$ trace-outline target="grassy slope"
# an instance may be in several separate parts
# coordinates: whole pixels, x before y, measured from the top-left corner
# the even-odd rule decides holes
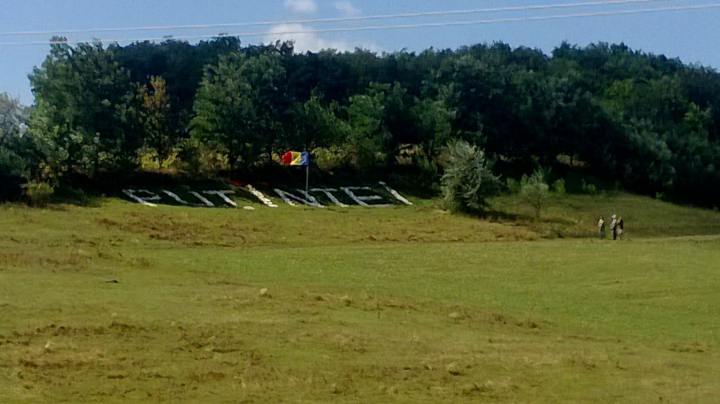
[[[156,401],[177,399],[186,402],[437,402],[447,400],[462,402],[658,402],[714,402],[720,394],[717,326],[720,322],[720,236],[683,236],[719,233],[720,215],[626,195],[605,199],[575,196],[553,203],[543,224],[494,223],[442,214],[429,203],[414,208],[323,210],[284,207],[251,211],[168,207],[153,209],[114,200],[105,201],[102,207],[37,210],[8,206],[0,210],[0,402]],[[612,215],[609,206],[625,217],[630,237],[621,243],[590,239],[546,240],[541,235],[591,235],[598,214]],[[503,198],[495,203],[520,216],[530,211]],[[106,284],[105,278],[118,278],[120,284]]]

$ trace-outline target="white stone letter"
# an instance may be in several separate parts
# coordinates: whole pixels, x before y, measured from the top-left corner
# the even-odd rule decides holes
[[[398,200],[403,203],[407,205],[414,205],[409,200],[405,198],[396,191],[388,186],[385,182],[380,181],[379,184],[381,185],[389,192]]]
[[[197,197],[200,201],[204,203],[205,206],[209,207],[213,207],[215,206],[212,202],[205,198],[203,196],[196,192],[189,192],[193,195]],[[198,206],[202,206],[204,205],[200,205]]]
[[[226,195],[233,194],[234,194],[234,191],[230,190],[227,191],[204,191],[205,194],[210,195],[216,195],[220,197],[228,204],[234,207],[238,207],[238,205],[231,199]]]
[[[186,201],[185,201],[179,197],[179,196],[174,193],[170,191],[164,190],[163,192],[172,198],[179,203],[184,205],[195,206],[203,206],[201,205],[197,205],[191,204]]]
[[[293,194],[288,192],[283,191],[279,189],[275,189],[275,192],[287,203],[291,206],[296,206],[295,202],[293,202],[293,199],[298,202],[309,206],[313,206],[321,208],[324,208],[324,206],[317,202],[316,198],[306,194],[304,199]],[[304,191],[298,191],[304,194]]]
[[[122,190],[126,195],[132,199],[145,206],[154,207],[158,206],[149,201],[157,201],[162,200],[160,196],[156,194],[146,190]],[[144,193],[152,196],[146,197],[140,197],[135,194],[138,193]]]
[[[353,191],[361,190],[366,191],[372,191],[372,189],[368,187],[343,187],[342,190],[353,200],[357,203],[362,206],[369,207],[390,207],[393,205],[370,205],[364,202],[369,201],[382,200],[383,198],[377,195],[363,196],[357,196]]]
[[[339,201],[332,193],[333,192],[337,192],[337,190],[332,188],[323,189],[317,188],[313,188],[315,189],[310,189],[311,192],[321,192],[325,194],[335,205],[342,207],[348,207],[348,205],[346,205]]]
[[[256,189],[251,185],[247,185],[247,187],[248,191],[256,197],[264,204],[272,208],[276,208],[279,206],[275,204],[267,197],[261,192]]]

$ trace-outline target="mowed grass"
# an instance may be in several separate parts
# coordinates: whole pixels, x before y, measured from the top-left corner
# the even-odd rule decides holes
[[[540,224],[524,217],[530,211],[507,198],[494,201],[495,208],[506,213],[481,220],[442,213],[428,200],[418,206],[377,209],[258,208],[253,211],[160,206],[154,209],[108,198],[96,209],[70,206],[41,210],[9,205],[0,208],[0,402],[337,402],[603,402],[670,402],[715,403],[720,395],[720,337],[720,214],[622,194],[608,198],[572,196],[554,201]],[[614,211],[625,218],[629,238],[616,242],[580,237],[593,234],[596,216]]]

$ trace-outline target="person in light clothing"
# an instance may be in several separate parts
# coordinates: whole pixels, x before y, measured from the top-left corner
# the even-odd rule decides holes
[[[598,222],[598,229],[601,240],[605,238],[605,223],[604,218],[605,217],[601,216]]]
[[[618,238],[622,239],[623,238],[624,228],[624,223],[622,217],[619,217],[616,225]]]
[[[613,214],[611,218],[612,219],[611,222],[610,227],[612,232],[612,236],[613,240],[616,240],[617,238],[617,218],[615,214]]]

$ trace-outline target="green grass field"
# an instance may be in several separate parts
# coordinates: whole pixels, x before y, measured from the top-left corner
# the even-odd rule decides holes
[[[720,392],[720,213],[683,207],[622,193],[607,197],[571,196],[554,200],[540,224],[527,218],[531,210],[506,197],[493,200],[493,209],[503,212],[482,220],[443,213],[429,200],[412,207],[327,209],[291,208],[207,209],[164,206],[149,208],[116,199],[102,200],[98,207],[57,206],[40,210],[17,205],[0,206],[0,402],[149,402],[254,403],[294,402],[411,403],[435,402],[717,403]],[[623,215],[627,230],[627,239],[615,242],[594,237],[597,216]]]

